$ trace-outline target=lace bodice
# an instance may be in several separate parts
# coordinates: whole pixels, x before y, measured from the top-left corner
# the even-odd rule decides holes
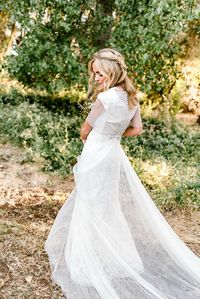
[[[128,126],[138,127],[142,127],[141,117],[140,112],[140,107],[138,103],[134,108],[130,110],[128,106],[128,99],[127,92],[122,91],[115,87],[114,87],[104,92],[99,93],[97,98],[89,114],[86,119],[86,120],[93,128],[96,132],[106,135],[113,136],[121,136]]]

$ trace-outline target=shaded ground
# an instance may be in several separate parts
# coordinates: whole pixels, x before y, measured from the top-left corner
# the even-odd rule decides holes
[[[0,214],[1,219],[0,226],[0,250],[1,254],[0,261],[0,299],[19,299],[59,299],[64,298],[59,288],[51,282],[49,264],[44,248],[44,244],[51,226],[59,209],[74,186],[73,178],[65,181],[59,177],[47,175],[39,171],[37,166],[25,163],[26,159],[22,151],[9,145],[0,145],[0,203],[1,207]],[[200,211],[191,212],[187,211],[182,213],[170,213],[164,214],[167,220],[180,237],[196,254],[200,255]]]

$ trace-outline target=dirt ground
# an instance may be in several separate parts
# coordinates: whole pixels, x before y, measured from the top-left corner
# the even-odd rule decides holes
[[[0,299],[59,299],[64,298],[59,287],[54,284],[50,279],[50,271],[47,256],[44,250],[44,243],[58,211],[74,186],[73,177],[66,181],[54,175],[48,175],[39,171],[39,166],[30,163],[26,163],[26,158],[23,151],[10,145],[0,145],[0,219],[0,250],[1,254],[0,259]],[[200,255],[200,211],[191,212],[186,211],[181,213],[165,213],[165,217],[176,232],[185,243],[198,255]]]

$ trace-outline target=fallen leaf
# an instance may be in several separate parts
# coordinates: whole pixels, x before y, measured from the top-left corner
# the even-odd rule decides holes
[[[29,283],[32,281],[32,277],[34,276],[28,276],[24,279]]]

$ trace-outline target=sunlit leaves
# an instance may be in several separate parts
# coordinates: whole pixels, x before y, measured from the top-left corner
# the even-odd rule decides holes
[[[168,94],[177,77],[176,59],[180,52],[177,35],[186,28],[188,19],[192,19],[195,14],[194,8],[197,2],[190,0],[169,0],[163,1],[155,0],[151,1],[143,0],[112,0],[108,1],[98,0],[76,0],[68,1],[64,0],[28,1],[13,1],[9,0],[1,7],[9,13],[11,18],[19,22],[25,31],[25,35],[16,48],[18,56],[8,59],[8,67],[11,74],[24,84],[33,87],[46,90],[51,93],[59,92],[63,87],[69,87],[76,83],[86,86],[87,78],[87,63],[90,57],[97,49],[108,46],[112,46],[122,51],[126,58],[130,75],[134,77],[142,90],[150,97],[161,97]]]
[[[177,71],[175,64],[175,60],[180,52],[180,48],[177,42],[176,35],[185,30],[187,24],[187,20],[192,14],[192,9],[195,3],[191,1],[173,1],[175,0],[159,1],[156,0],[152,1],[130,1],[122,1],[118,2],[118,6],[120,9],[120,19],[115,29],[114,36],[114,44],[116,45],[124,52],[129,63],[132,66],[133,76],[135,72],[139,75],[135,78],[141,89],[149,95],[153,96],[156,94],[160,94],[161,99],[164,94],[167,95],[171,87],[176,79]]]

